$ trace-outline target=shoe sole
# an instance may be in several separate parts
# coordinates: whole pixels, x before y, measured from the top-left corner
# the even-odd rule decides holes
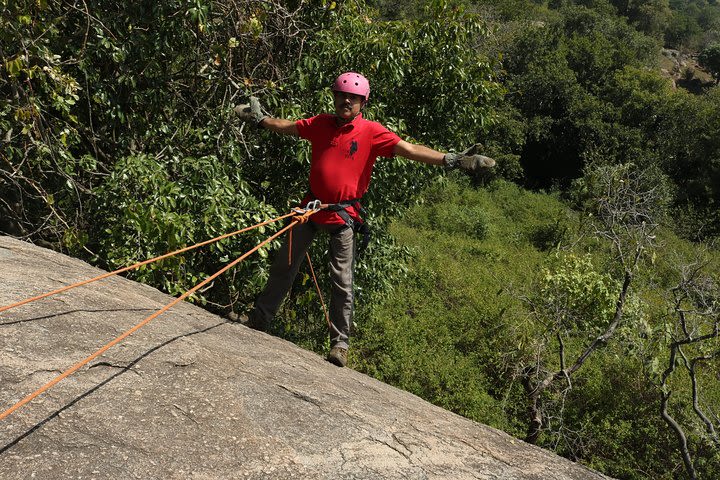
[[[329,357],[328,356],[327,361],[341,368],[347,366],[341,360],[335,357]]]

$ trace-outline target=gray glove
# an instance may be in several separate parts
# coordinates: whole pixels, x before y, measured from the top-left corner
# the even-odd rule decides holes
[[[475,153],[483,146],[480,144],[475,144],[461,153],[447,153],[444,158],[444,165],[449,169],[459,168],[471,172],[479,172],[494,167],[496,164],[495,160],[489,157]]]
[[[235,107],[234,110],[239,117],[241,121],[250,123],[259,127],[261,123],[267,116],[262,111],[258,97],[250,96],[250,104],[242,104]]]

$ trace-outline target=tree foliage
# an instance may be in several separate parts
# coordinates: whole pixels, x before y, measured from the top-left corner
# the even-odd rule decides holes
[[[720,43],[713,43],[702,50],[698,58],[700,64],[709,70],[715,79],[716,83],[720,83]]]
[[[387,382],[396,384],[439,405],[524,438],[528,433],[528,394],[523,384],[531,386],[530,393],[541,391],[535,412],[542,418],[537,443],[617,478],[646,479],[684,478],[684,461],[675,434],[661,416],[663,373],[669,363],[672,344],[685,338],[675,310],[680,261],[668,252],[694,252],[695,246],[678,238],[657,222],[668,192],[662,176],[650,175],[636,165],[591,168],[577,187],[578,200],[584,200],[585,212],[570,211],[555,197],[529,192],[500,180],[479,191],[456,179],[434,186],[424,194],[424,202],[410,210],[391,227],[399,242],[412,248],[411,268],[397,282],[394,294],[380,302],[362,323],[352,353],[355,366]],[[692,383],[682,362],[676,364],[667,384],[672,393],[668,408],[688,437],[688,450],[700,478],[714,478],[720,470],[711,432],[693,409]],[[698,408],[718,427],[716,416],[720,404],[713,366],[718,359],[697,362]],[[688,359],[718,352],[717,339],[711,336],[716,316],[688,317],[688,332],[702,340],[695,347],[681,346]],[[452,221],[466,226],[449,230],[446,223],[437,221],[438,213],[453,210],[480,209],[485,233],[476,237],[472,232],[479,219],[460,215]],[[704,262],[695,264],[700,279],[718,267],[717,252],[707,251]],[[548,248],[536,240],[539,232],[553,232],[559,242]],[[547,378],[553,378],[544,389],[535,390]],[[683,305],[690,316],[691,301]]]
[[[0,123],[4,141],[0,169],[0,230],[79,255],[110,268],[243,227],[286,211],[306,194],[310,146],[297,140],[243,128],[231,116],[232,107],[254,93],[274,116],[295,119],[327,111],[331,106],[328,86],[339,71],[360,70],[372,80],[373,92],[366,116],[381,121],[406,139],[415,139],[444,150],[461,149],[478,141],[493,122],[492,107],[502,94],[492,62],[477,47],[488,31],[480,17],[453,3],[434,1],[420,17],[397,22],[380,21],[363,2],[206,1],[124,4],[102,2],[83,5],[59,0],[43,2],[3,2]],[[175,294],[259,241],[258,234],[249,234],[131,274]],[[366,200],[372,223],[379,226],[402,205],[407,204],[438,171],[397,159],[378,161],[373,188]],[[266,259],[247,260],[234,279],[222,281],[198,299],[223,312],[246,309],[264,281]],[[399,256],[384,234],[379,233],[358,272],[359,295],[383,291]],[[313,325],[318,316],[311,287],[300,282],[286,313],[287,335],[294,336],[296,316]]]
[[[500,108],[509,115],[499,115],[504,128],[520,139],[504,146],[519,156],[526,185],[540,188],[567,187],[574,178],[580,177],[585,166],[594,162],[613,164],[633,163],[661,168],[675,186],[675,209],[681,213],[683,234],[694,239],[711,238],[718,233],[717,204],[717,135],[716,88],[699,97],[675,87],[655,70],[654,63],[658,55],[658,43],[639,33],[620,17],[599,13],[606,11],[601,2],[566,2],[557,10],[561,15],[548,17],[546,22],[525,24],[510,37],[505,59],[508,89],[507,102]],[[512,124],[504,118],[520,118]]]

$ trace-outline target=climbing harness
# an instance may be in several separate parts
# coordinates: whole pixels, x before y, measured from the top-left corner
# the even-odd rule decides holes
[[[159,316],[190,296],[245,259],[249,256],[287,231],[291,231],[298,224],[307,222],[311,215],[318,212],[323,206],[317,201],[302,209],[294,209],[291,213],[227,234],[147,260],[80,282],[6,306],[0,307],[1,312],[75,288],[93,282],[181,253],[200,247],[285,218],[292,217],[289,224],[210,276],[205,279],[166,305],[85,358],[64,371],[54,378],[4,411],[0,413],[0,420],[2,420],[84,366],[146,325]],[[329,325],[331,324],[321,295],[321,302]],[[319,289],[312,265],[310,266],[318,293]]]
[[[360,258],[369,244],[371,231],[367,223],[360,219],[355,219],[348,213],[347,209],[354,206],[364,217],[367,213],[360,202],[361,198],[357,198],[332,204],[321,204],[323,210],[335,212],[342,220],[345,226],[353,230],[354,233],[362,235],[362,239],[359,247],[357,251],[357,258]],[[308,206],[313,202],[320,202],[316,199],[309,201]],[[314,194],[310,191],[309,196],[316,198]]]

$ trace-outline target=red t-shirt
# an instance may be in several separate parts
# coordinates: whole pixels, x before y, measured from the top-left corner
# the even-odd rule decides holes
[[[335,203],[360,198],[366,193],[375,161],[378,156],[393,157],[395,145],[402,139],[378,123],[366,120],[360,114],[351,122],[338,128],[335,115],[323,114],[311,118],[300,120],[296,122],[300,137],[309,140],[312,146],[312,154],[309,183],[312,194],[323,203]],[[343,220],[334,212],[323,210],[313,215],[312,221],[324,224],[344,224]],[[359,218],[359,213],[353,206],[346,209],[353,218]]]

